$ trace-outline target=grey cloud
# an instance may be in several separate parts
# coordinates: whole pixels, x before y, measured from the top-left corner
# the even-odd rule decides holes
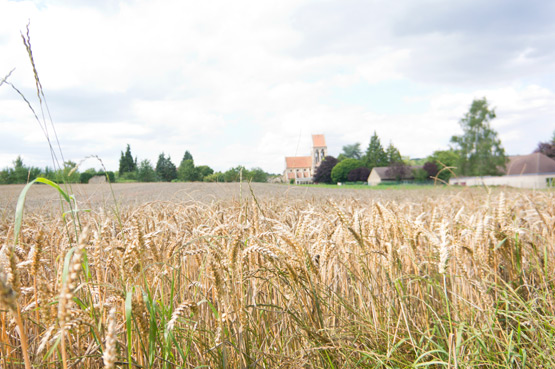
[[[532,78],[555,68],[555,24],[552,20],[555,9],[555,3],[540,0],[524,1],[509,0],[448,2],[435,0],[423,1],[398,1],[394,3],[378,1],[347,0],[339,2],[315,2],[301,9],[294,16],[293,26],[303,34],[304,41],[292,54],[301,58],[336,53],[348,53],[362,55],[375,55],[386,50],[410,50],[410,61],[399,67],[399,71],[414,80],[443,84],[483,85],[501,83],[524,77]]]
[[[19,134],[12,134],[3,132],[0,138],[0,156],[9,159],[0,164],[0,170],[6,167],[13,167],[13,161],[19,156],[23,157],[24,164],[32,166],[36,166],[43,167],[47,165],[52,167],[48,145],[45,138],[44,142],[30,144]],[[40,129],[37,127],[25,127],[26,130],[31,129]]]
[[[428,1],[416,7],[412,4],[392,27],[398,43],[410,46],[413,51],[411,61],[406,70],[412,78],[442,83],[497,83],[505,80],[536,75],[551,70],[555,65],[555,54],[553,48],[555,41],[555,27],[551,19],[555,6],[548,2],[540,1],[519,2],[515,1],[463,2],[440,3],[436,1]]]
[[[489,84],[507,83],[520,78],[532,78],[541,74],[552,71],[555,64],[555,54],[544,45],[540,43],[517,42],[513,39],[489,38],[472,39],[472,37],[455,35],[451,37],[444,37],[423,41],[415,37],[413,41],[421,44],[411,50],[411,61],[403,67],[403,71],[411,78],[418,81],[431,82],[442,84],[472,85],[485,86]],[[544,54],[540,57],[534,57],[539,53]],[[524,55],[526,60],[520,60]]]
[[[487,35],[512,36],[519,38],[526,35],[536,35],[554,29],[552,20],[555,8],[553,3],[542,0],[519,1],[511,0],[473,1],[449,2],[433,0],[408,3],[406,8],[394,27],[395,33],[399,35],[413,35],[423,33],[463,33],[483,37]]]
[[[128,114],[129,108],[132,101],[132,97],[124,93],[112,93],[104,91],[96,91],[89,88],[68,88],[57,90],[44,90],[46,101],[54,122],[92,122],[122,119]],[[36,113],[40,116],[40,104],[38,99],[36,89],[29,87],[22,87],[15,85],[19,90],[31,104]],[[3,86],[0,89],[0,97],[9,98],[20,99],[20,96],[11,87]],[[20,104],[25,104],[22,98]]]

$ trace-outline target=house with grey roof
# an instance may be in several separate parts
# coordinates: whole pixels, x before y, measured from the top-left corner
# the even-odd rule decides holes
[[[390,167],[374,167],[371,172],[368,178],[368,185],[375,186],[381,183],[383,184],[397,182],[398,180],[395,175],[394,171],[390,170]],[[414,174],[415,170],[423,168],[422,166],[407,166],[404,174],[399,179],[399,181],[412,181],[415,179]]]
[[[449,184],[467,186],[483,185],[492,186],[507,186],[520,188],[543,189],[555,186],[555,160],[541,153],[538,152],[527,155],[515,156],[509,157],[509,161],[506,166],[505,174],[501,176],[467,177],[450,178]]]

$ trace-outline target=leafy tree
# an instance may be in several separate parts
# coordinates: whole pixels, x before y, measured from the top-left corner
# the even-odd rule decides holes
[[[13,168],[6,168],[0,172],[0,183],[5,184],[19,184],[26,183],[34,179],[39,176],[41,172],[40,168],[32,167],[28,167],[23,164],[23,159],[19,155],[13,162]]]
[[[49,167],[47,165],[41,173],[41,176],[47,179],[54,181],[56,180],[55,175],[55,171]]]
[[[427,158],[422,158],[410,159],[403,158],[403,162],[404,160],[408,165],[415,166],[422,166],[428,161]]]
[[[338,155],[337,159],[338,163],[343,161],[344,160],[348,159],[347,155],[346,157],[345,154],[342,153]]]
[[[23,162],[22,158],[19,155],[13,162],[13,168],[6,168],[0,171],[0,184],[22,184],[33,180],[40,176],[56,182],[71,182],[75,183],[79,182],[80,175],[76,168],[76,163],[69,161],[64,163],[64,168],[55,171],[46,166],[44,170],[38,167],[26,166]]]
[[[98,176],[103,176],[107,177],[107,181],[108,179],[110,183],[115,183],[116,179],[115,178],[115,173],[112,171],[103,172],[105,171],[99,171],[95,174]]]
[[[157,180],[156,173],[150,161],[146,159],[141,161],[137,171],[137,180],[141,182],[154,182]]]
[[[245,168],[242,166],[238,166],[228,170],[223,174],[223,178],[225,182],[239,182],[241,178],[242,175],[243,179],[245,178]]]
[[[87,184],[91,178],[95,176],[96,175],[90,172],[84,172],[82,173],[81,173],[79,178],[79,182],[83,184]]]
[[[114,172],[110,171],[106,172],[102,171],[97,171],[93,168],[89,168],[80,174],[79,179],[80,183],[88,183],[92,177],[98,176],[109,177],[106,179],[113,183],[115,182],[115,176]],[[125,173],[128,174],[130,173]]]
[[[31,181],[42,175],[43,170],[37,167],[30,167],[28,168],[29,172],[28,180]]]
[[[183,158],[179,166],[178,171],[178,179],[181,181],[203,181],[205,177],[210,175],[214,173],[213,169],[207,166],[195,166],[194,163],[193,157],[189,151],[185,151]]]
[[[356,159],[360,160],[362,157],[362,152],[360,148],[360,143],[356,143],[354,144],[346,145],[342,147],[343,152],[340,155],[341,158],[342,154],[345,158]],[[339,161],[339,156],[338,159]]]
[[[97,174],[97,170],[94,168],[89,168],[84,171],[82,172],[85,173],[89,173],[93,175],[96,175]]]
[[[267,173],[263,170],[262,169],[257,167],[258,168],[253,168],[248,171],[247,175],[247,179],[253,182],[267,182],[268,180],[268,173]]]
[[[125,153],[121,152],[121,155],[119,163],[119,175],[123,175],[125,173],[129,172],[133,172],[137,170],[137,163],[136,159],[133,159],[133,157],[131,153],[130,146],[128,143],[127,146]]]
[[[200,180],[204,180],[204,178],[214,173],[214,170],[208,166],[204,165],[200,165],[202,166],[197,166],[196,169],[198,170],[199,174]]]
[[[362,166],[361,161],[356,159],[345,159],[334,166],[331,172],[331,178],[334,183],[342,182],[346,182],[348,179],[348,174],[353,170]]]
[[[350,182],[358,182],[360,181],[365,182],[367,181],[370,174],[370,170],[368,168],[364,167],[360,167],[350,171],[346,179]]]
[[[500,168],[504,168],[507,160],[505,153],[500,141],[497,137],[497,133],[491,128],[489,122],[496,117],[494,109],[489,107],[486,98],[473,101],[469,111],[460,121],[460,125],[463,131],[463,135],[459,136],[452,136],[451,141],[454,145],[459,155],[457,172],[462,175],[467,176],[474,176],[497,175],[501,174]]]
[[[437,175],[439,179],[445,182],[448,182],[452,175],[453,169],[445,169],[448,168],[452,168],[456,169],[456,167],[459,161],[459,157],[458,153],[452,150],[436,150],[432,155],[427,158],[427,161],[436,164],[438,171]]]
[[[134,171],[132,172],[126,172],[121,175],[118,175],[118,181],[123,182],[136,182],[138,179],[138,171]]]
[[[434,162],[429,162],[429,161],[424,164],[422,169],[426,172],[427,176],[427,178],[435,177],[437,174],[439,170],[438,165]]]
[[[550,142],[539,142],[537,147],[535,151],[533,152],[539,152],[553,159],[555,159],[555,132],[554,130],[553,136]]]
[[[553,159],[555,159],[555,143],[544,142],[540,142],[539,144],[538,142],[538,146],[534,152],[539,152]]]
[[[363,159],[364,165],[371,170],[375,167],[383,167],[389,165],[387,155],[382,146],[379,138],[375,131],[371,138],[370,142]]]
[[[9,170],[10,169],[6,168],[0,171],[0,184],[9,184],[10,182],[10,177]]]
[[[172,162],[170,156],[165,157],[164,153],[160,153],[155,170],[158,178],[163,181],[170,182],[177,178],[177,170],[175,166]]]
[[[77,164],[72,161],[66,161],[62,170],[57,172],[57,181],[60,182],[75,183],[79,183],[80,175],[77,169]]]
[[[27,167],[24,166],[21,156],[18,156],[15,161],[13,161],[14,168],[11,175],[12,179],[12,183],[27,183],[27,179],[29,175],[29,171]]]
[[[331,177],[331,173],[334,167],[338,162],[338,160],[332,156],[326,156],[317,168],[313,178],[314,182],[319,183],[334,183]]]
[[[199,172],[195,167],[193,159],[184,159],[179,166],[177,174],[177,178],[181,181],[189,182],[194,181],[198,181],[202,179]]]
[[[422,168],[415,168],[417,169],[413,169],[412,173],[416,181],[426,181],[429,177],[428,172]]]
[[[224,177],[223,173],[219,172],[215,172],[204,177],[203,180],[205,182],[222,182],[224,181]]]
[[[388,163],[390,165],[394,163],[401,162],[403,161],[400,153],[398,149],[397,149],[391,142],[386,150],[386,154]]]

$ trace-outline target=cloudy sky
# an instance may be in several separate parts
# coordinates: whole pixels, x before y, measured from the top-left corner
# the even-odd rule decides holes
[[[224,170],[240,164],[276,173],[284,170],[284,156],[309,155],[311,133],[325,133],[330,155],[338,155],[343,145],[359,142],[364,149],[375,130],[386,147],[391,141],[406,156],[418,158],[448,147],[450,136],[461,133],[459,122],[474,98],[486,97],[498,114],[492,123],[509,155],[532,153],[539,141],[548,141],[555,129],[555,2],[540,0],[439,1],[435,0],[284,0],[276,1],[242,0],[227,1],[145,0],[56,0],[14,1],[0,0],[0,79],[16,68],[8,79],[38,108],[32,70],[20,36],[30,19],[30,34],[35,61],[64,156],[77,162],[89,155],[99,155],[109,169],[117,169],[120,153],[129,142],[133,155],[156,162],[159,152],[166,152],[178,166],[185,150],[192,152],[196,164]],[[52,164],[45,136],[26,104],[9,85],[0,85],[0,168],[7,167],[20,154],[25,163],[42,167]],[[93,160],[86,161],[83,168],[97,166]]]

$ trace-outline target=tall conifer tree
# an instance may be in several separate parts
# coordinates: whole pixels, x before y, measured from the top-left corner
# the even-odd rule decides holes
[[[374,132],[373,136],[372,136],[368,147],[365,154],[363,162],[371,171],[374,167],[384,167],[388,165],[387,155],[382,146],[379,138],[376,132]]]

